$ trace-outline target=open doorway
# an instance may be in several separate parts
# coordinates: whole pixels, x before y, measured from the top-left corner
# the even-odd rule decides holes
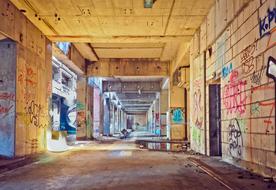
[[[209,134],[210,152],[210,156],[220,156],[222,155],[221,146],[221,104],[220,102],[221,98],[220,87],[221,89],[220,84],[210,84],[209,87]]]

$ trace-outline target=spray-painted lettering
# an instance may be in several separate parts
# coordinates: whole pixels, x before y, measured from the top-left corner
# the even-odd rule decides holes
[[[13,101],[15,100],[15,94],[8,92],[0,92],[0,100]]]
[[[273,8],[271,11],[270,7],[267,11],[267,13],[265,17],[263,18],[259,18],[259,31],[260,37],[262,37],[270,33],[270,30],[274,22],[275,24],[276,22],[276,8]]]
[[[236,119],[231,119],[228,127],[229,131],[228,136],[229,147],[229,151],[230,155],[236,158],[240,158],[242,154],[242,150],[243,144],[241,128],[240,129],[239,121]]]
[[[230,76],[230,83],[225,86],[224,91],[223,97],[224,97],[223,103],[228,112],[233,113],[237,113],[241,114],[245,113],[246,109],[246,100],[247,98],[245,90],[247,82],[244,80],[237,80],[238,76],[238,72],[237,71],[233,71]]]

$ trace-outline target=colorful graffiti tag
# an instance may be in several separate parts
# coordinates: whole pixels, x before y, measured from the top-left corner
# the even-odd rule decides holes
[[[247,82],[244,80],[237,80],[238,76],[238,71],[233,71],[230,76],[230,83],[226,85],[225,85],[223,97],[223,103],[229,114],[230,113],[237,113],[241,114],[245,113],[246,109],[246,102],[247,98],[245,90]]]
[[[184,116],[184,112],[183,108],[172,108],[171,112],[172,116],[172,123],[175,124],[184,124],[185,120]]]
[[[260,37],[262,37],[266,35],[270,34],[270,29],[273,29],[271,28],[274,22],[275,24],[276,22],[276,8],[273,8],[271,11],[270,7],[267,11],[267,13],[264,18],[259,18],[259,31]]]

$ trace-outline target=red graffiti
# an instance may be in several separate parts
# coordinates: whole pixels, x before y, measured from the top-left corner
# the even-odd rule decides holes
[[[270,107],[269,117],[268,119],[264,119],[264,121],[263,121],[266,126],[266,133],[269,133],[269,127],[272,123],[272,115],[275,108],[275,101],[273,100],[274,101],[266,102],[259,102],[259,106],[266,107]],[[254,91],[263,90],[274,90],[274,87],[270,86],[260,86],[252,88],[252,94]]]
[[[26,75],[26,77],[24,72],[22,72],[20,73],[18,77],[18,81],[22,83],[24,81],[31,86],[34,86],[38,83],[34,81],[34,76],[35,78],[36,74],[33,70],[32,68],[26,68]]]
[[[247,73],[251,72],[254,68],[254,64],[253,63],[254,59],[253,55],[256,49],[256,45],[254,44],[252,45],[251,45],[244,50],[241,55],[241,64],[242,62],[243,73],[247,74]]]
[[[237,71],[233,71],[230,76],[230,83],[225,86],[223,95],[224,99],[223,101],[224,105],[228,112],[233,113],[237,113],[241,114],[245,113],[246,109],[246,100],[247,98],[245,90],[247,82],[245,81],[240,80],[236,80],[238,76],[238,72]]]
[[[2,92],[4,93],[0,93],[0,100],[13,101],[15,100],[15,95],[11,93],[7,92]]]
[[[1,117],[6,117],[10,111],[13,107],[13,105],[11,105],[8,107],[7,107],[0,105],[0,114],[4,114],[5,115]]]

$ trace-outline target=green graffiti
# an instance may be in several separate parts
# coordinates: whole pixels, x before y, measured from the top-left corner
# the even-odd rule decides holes
[[[239,118],[241,119],[237,119],[238,122],[241,130],[241,132],[245,133],[247,129],[248,130],[247,126],[246,128],[246,124],[247,124],[245,119]]]
[[[256,104],[252,104],[251,108],[251,112],[253,116],[258,116],[260,113],[260,108],[259,103],[254,103]]]
[[[192,140],[198,144],[201,144],[201,130],[196,127],[192,127]]]
[[[78,101],[77,102],[77,109],[78,111],[85,110],[85,106],[82,102]]]

